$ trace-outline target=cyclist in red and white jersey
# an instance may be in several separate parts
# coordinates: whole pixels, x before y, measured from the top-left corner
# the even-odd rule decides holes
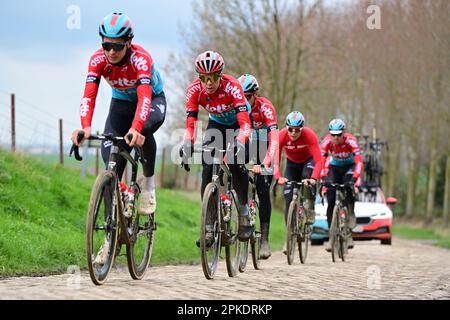
[[[200,77],[190,84],[186,92],[186,109],[187,115],[185,136],[183,145],[180,150],[180,154],[185,164],[191,156],[195,139],[195,126],[201,106],[209,113],[209,119],[203,145],[225,150],[230,143],[233,147],[234,156],[228,157],[229,166],[233,176],[233,185],[238,197],[237,205],[239,213],[239,223],[238,238],[242,241],[248,240],[255,228],[250,224],[249,215],[248,192],[248,174],[245,164],[248,159],[248,142],[251,132],[251,125],[249,115],[251,108],[247,104],[244,96],[242,87],[236,79],[229,75],[222,73],[224,66],[224,60],[219,53],[212,51],[205,51],[198,56],[195,63],[196,70]],[[202,197],[207,184],[212,180],[212,167],[211,158],[202,154],[202,176],[201,193]],[[207,243],[213,244],[212,233],[207,233]],[[238,131],[237,137],[234,132]]]
[[[99,33],[102,40],[102,47],[93,54],[89,62],[88,72],[84,94],[80,106],[80,116],[82,129],[85,133],[85,139],[91,135],[91,125],[100,81],[102,76],[112,88],[112,98],[109,112],[103,133],[110,133],[116,136],[125,136],[129,133],[134,134],[131,141],[126,140],[128,151],[134,145],[143,145],[144,156],[147,162],[144,168],[144,179],[142,187],[140,214],[148,215],[154,213],[156,209],[156,201],[154,181],[154,170],[157,144],[153,135],[164,122],[166,111],[166,100],[161,79],[150,54],[140,46],[132,43],[134,32],[130,18],[125,13],[111,13],[103,19],[99,26]],[[102,157],[106,165],[108,160],[111,144],[106,142],[101,147]],[[117,164],[120,177],[122,175],[126,162],[121,156]],[[78,145],[77,136],[79,128],[72,133],[72,142]]]
[[[358,180],[363,169],[363,163],[359,146],[358,141],[353,135],[345,132],[346,124],[340,119],[333,119],[329,124],[329,134],[325,136],[321,144],[322,162],[326,170],[327,177],[324,179],[324,184],[335,183],[343,184],[351,182],[355,185]],[[327,216],[328,226],[330,227],[334,207],[336,199],[336,188],[327,188]],[[356,226],[356,218],[354,212],[354,206],[355,198],[352,188],[347,193],[348,197],[347,202],[349,210],[348,225],[351,230]],[[348,243],[348,248],[353,248],[353,242],[351,237]],[[327,246],[326,251],[331,251],[330,245]]]
[[[251,159],[255,159],[255,164],[253,167],[253,172],[258,173],[255,180],[257,193],[259,201],[259,214],[261,233],[261,240],[260,257],[267,260],[271,255],[269,243],[269,237],[271,210],[270,188],[273,177],[273,160],[277,153],[279,136],[276,112],[274,106],[268,99],[258,95],[259,83],[253,75],[245,74],[237,79],[242,85],[246,99],[251,107],[251,117],[253,130],[250,151]],[[268,169],[263,171],[261,165]]]
[[[280,145],[277,163],[281,160],[281,153],[284,149],[286,156],[286,165],[284,177],[281,176],[280,166],[276,165],[274,177],[278,180],[279,184],[283,185],[288,181],[305,182],[314,185],[320,176],[321,166],[321,161],[319,144],[317,136],[313,130],[308,127],[304,126],[305,120],[304,116],[299,111],[293,111],[286,118],[286,127],[280,131],[280,137],[279,141]],[[307,223],[312,225],[315,221],[314,200],[314,192],[312,191],[307,193],[308,200],[307,217]],[[285,205],[285,222],[287,217],[289,206],[293,196],[293,186],[286,185],[284,189]]]

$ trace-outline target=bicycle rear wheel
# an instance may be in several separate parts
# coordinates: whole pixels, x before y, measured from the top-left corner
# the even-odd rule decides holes
[[[111,269],[114,261],[115,252],[118,239],[117,200],[117,187],[112,173],[107,171],[97,177],[93,187],[90,199],[86,227],[86,237],[87,263],[90,276],[94,284],[101,285],[106,281],[107,276]],[[96,249],[101,248],[99,254],[106,255],[106,259],[98,259]],[[105,260],[100,262],[99,260]]]
[[[240,255],[241,243],[238,238],[239,220],[239,213],[236,205],[236,201],[238,201],[235,191],[232,191],[232,197],[231,218],[226,224],[226,231],[228,235],[225,237],[228,241],[225,245],[226,260],[227,272],[230,277],[236,276],[239,268],[240,260]],[[248,247],[248,241],[246,241],[247,245]]]
[[[300,214],[299,231],[300,231],[297,238],[299,253],[300,261],[303,265],[306,261],[308,251],[309,237],[309,225],[307,225],[306,220],[306,213],[305,209],[301,206],[302,213]]]
[[[250,241],[251,247],[252,259],[253,265],[256,270],[260,270],[260,265],[261,259],[260,254],[261,240],[261,236],[260,232],[255,231],[255,235]]]
[[[240,273],[245,272],[248,260],[249,246],[249,241],[245,241],[247,242],[240,242],[240,256],[239,271],[242,272]]]
[[[288,264],[291,265],[294,263],[294,258],[296,249],[298,224],[297,213],[297,205],[296,201],[291,201],[288,212],[287,223],[286,247]]]
[[[139,188],[135,188],[135,211],[129,224],[128,230],[130,237],[130,243],[127,247],[127,257],[128,267],[131,277],[136,280],[139,280],[143,278],[150,262],[152,251],[154,232],[156,229],[156,225],[154,219],[154,214],[150,215],[142,215],[138,214],[137,209],[140,205],[139,198]]]
[[[201,230],[200,231],[200,244],[202,268],[205,276],[208,279],[213,279],[217,268],[221,247],[220,213],[219,187],[214,183],[209,183],[205,189],[202,205]],[[206,243],[207,239],[213,239],[213,243]]]

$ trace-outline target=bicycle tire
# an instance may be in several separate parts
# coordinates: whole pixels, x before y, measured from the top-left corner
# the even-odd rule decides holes
[[[86,226],[86,241],[87,263],[90,276],[94,284],[101,285],[105,282],[114,262],[115,254],[118,238],[119,228],[118,226],[117,211],[117,186],[112,185],[115,180],[112,172],[106,171],[97,177],[92,190],[89,203]],[[109,245],[106,263],[101,266],[94,263],[95,260],[96,248],[99,242],[94,240],[95,233],[101,229],[97,224],[97,219],[102,215],[99,215],[102,205],[102,200],[106,201],[103,206],[106,223],[102,228],[105,228],[106,234],[104,239],[109,238]]]
[[[297,206],[296,201],[291,201],[289,207],[287,220],[286,231],[286,252],[288,264],[291,265],[294,263],[294,259],[296,248],[295,248],[297,241],[297,232],[296,234],[297,226]]]
[[[260,264],[261,260],[260,254],[261,240],[261,236],[260,232],[255,232],[255,236],[250,240],[252,257],[252,262],[255,270],[260,270],[261,268]]]
[[[240,255],[239,272],[243,273],[244,272],[245,272],[248,260],[249,248],[249,241],[244,242],[240,242]]]
[[[237,209],[236,202],[238,199],[234,190],[232,192],[232,199],[231,218],[227,226],[228,231],[231,235],[231,243],[225,244],[225,251],[227,272],[230,277],[235,277],[239,269],[240,259],[240,253],[241,243],[238,238],[239,220],[239,213]]]
[[[135,188],[135,200],[136,198],[135,212],[132,217],[131,226],[132,234],[130,244],[127,244],[127,259],[129,272],[132,278],[136,280],[141,280],[144,276],[147,270],[151,258],[155,227],[154,214],[146,216],[147,215],[138,215],[137,209],[139,206],[139,188]],[[138,242],[139,238],[144,236],[146,237],[146,242]]]
[[[220,215],[219,187],[213,182],[206,186],[202,203],[201,227],[200,234],[200,245],[202,269],[204,274],[207,279],[213,279],[217,268],[221,247]],[[206,245],[206,228],[208,217],[214,220],[214,242],[212,246],[208,248]],[[211,257],[208,256],[208,250],[212,253]]]
[[[303,213],[301,216],[301,220],[299,228],[300,232],[297,238],[299,254],[299,256],[301,264],[305,264],[307,258],[308,250],[309,238],[309,225],[306,224],[306,212],[304,208],[303,209]]]
[[[338,252],[338,244],[337,246],[338,238],[337,240],[338,234],[338,224],[337,220],[338,218],[339,206],[335,205],[334,209],[333,210],[332,220],[329,231],[329,238],[331,250],[332,261],[336,263]]]

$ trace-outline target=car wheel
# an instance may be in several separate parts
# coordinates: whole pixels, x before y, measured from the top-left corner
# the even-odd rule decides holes
[[[392,239],[390,238],[386,239],[381,239],[381,244],[384,245],[391,245],[392,243]]]
[[[311,245],[323,245],[324,243],[324,241],[323,240],[311,239]]]

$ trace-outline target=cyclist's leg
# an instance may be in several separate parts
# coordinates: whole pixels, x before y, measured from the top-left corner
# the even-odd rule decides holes
[[[143,169],[143,174],[144,176],[142,190],[142,197],[140,211],[141,214],[150,214],[156,211],[156,196],[154,179],[155,163],[157,150],[157,146],[154,134],[164,122],[166,113],[166,101],[164,92],[153,96],[150,115],[145,124],[142,133],[145,137],[145,142],[143,148],[144,158],[146,159],[146,163]]]
[[[272,181],[273,175],[258,175],[256,178],[256,185],[259,202],[259,212],[261,235],[261,245],[260,252],[261,258],[266,259],[271,256],[269,241],[270,222],[271,214],[270,187]]]
[[[303,169],[303,164],[293,162],[288,159],[286,159],[286,167],[284,176],[290,181],[301,181],[301,176]],[[285,224],[287,223],[287,219],[289,207],[293,197],[293,186],[287,186],[287,184],[284,188],[285,208]]]
[[[336,190],[337,189],[329,187],[331,188],[327,188],[327,204],[328,202],[327,209],[327,217],[328,227],[330,227],[331,226],[333,210],[335,205],[336,197]],[[343,175],[345,172],[343,174],[341,167],[330,165],[328,175],[326,179],[326,183],[343,183]]]
[[[350,230],[351,229],[353,229],[356,225],[356,219],[355,215],[354,210],[355,197],[354,190],[348,187],[346,200],[349,211],[348,222]],[[351,181],[353,177],[355,165],[351,165],[344,168],[345,172],[343,179],[345,184]]]
[[[315,192],[313,191],[313,187],[309,188],[305,188],[305,195],[308,200],[307,213],[307,223],[312,225],[315,221],[315,210],[314,212],[315,206]],[[304,163],[302,174],[302,179],[310,179],[314,168],[314,160],[315,159],[311,158]]]
[[[106,121],[103,133],[110,133],[116,136],[125,136],[129,129],[132,123],[136,107],[136,102],[131,102],[112,98],[111,102],[109,114]],[[101,154],[106,167],[109,160],[110,150],[112,143],[108,141],[103,141],[101,148]],[[118,155],[117,164],[117,172],[120,180],[122,178],[123,172],[127,161],[122,157]],[[125,142],[121,142],[122,146],[130,152],[131,148]]]

